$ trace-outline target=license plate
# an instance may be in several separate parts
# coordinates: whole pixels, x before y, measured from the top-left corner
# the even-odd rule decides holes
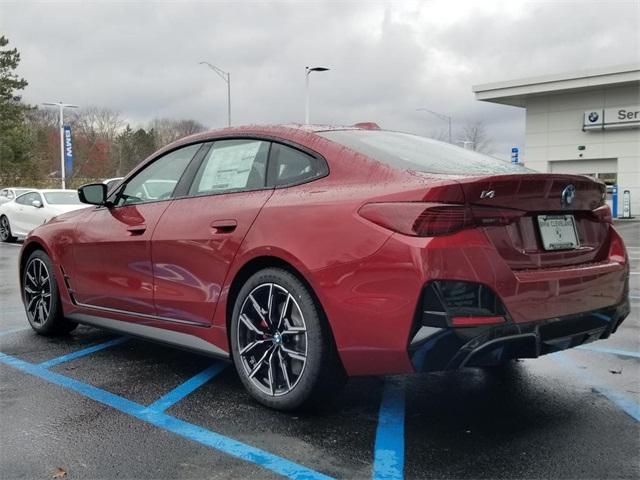
[[[573,215],[540,215],[537,218],[544,250],[557,250],[574,249],[579,246],[578,236]]]

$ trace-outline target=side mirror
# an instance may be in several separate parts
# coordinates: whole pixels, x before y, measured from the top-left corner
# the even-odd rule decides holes
[[[94,183],[81,186],[78,190],[78,195],[81,202],[94,205],[103,205],[106,203],[107,195],[107,186],[102,183]]]
[[[33,200],[31,203],[32,206],[36,208],[42,208],[43,205],[42,204],[40,200]]]

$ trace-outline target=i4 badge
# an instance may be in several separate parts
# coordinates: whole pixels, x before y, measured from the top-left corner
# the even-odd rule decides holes
[[[481,200],[482,199],[489,198],[494,198],[495,194],[495,191],[493,190],[483,190],[480,195]]]

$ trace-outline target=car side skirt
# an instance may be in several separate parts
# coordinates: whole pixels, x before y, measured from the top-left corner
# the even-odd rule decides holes
[[[67,318],[78,323],[106,329],[129,335],[146,339],[181,348],[198,353],[222,359],[229,360],[229,354],[220,348],[196,336],[171,330],[118,320],[82,313],[67,314]]]

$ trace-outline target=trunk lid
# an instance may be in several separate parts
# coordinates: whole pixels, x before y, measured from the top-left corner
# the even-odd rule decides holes
[[[473,212],[489,212],[494,209],[503,210],[512,215],[512,221],[506,225],[482,226],[485,232],[497,250],[512,269],[552,268],[599,261],[605,254],[609,225],[593,212],[604,203],[605,185],[586,176],[555,174],[515,174],[480,177],[470,177],[457,179],[463,190],[466,203],[471,205]],[[545,250],[538,222],[539,215],[573,215],[579,245],[576,249],[556,250]]]

